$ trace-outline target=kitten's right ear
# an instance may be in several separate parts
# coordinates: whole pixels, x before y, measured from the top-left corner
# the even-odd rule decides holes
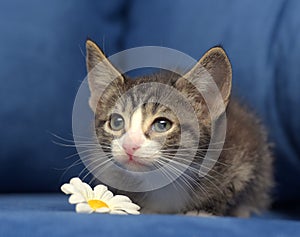
[[[107,87],[109,85],[113,82],[119,84],[124,84],[124,79],[120,72],[114,67],[106,57],[99,47],[91,40],[86,40],[86,62],[88,74],[88,80],[91,96],[89,100],[89,104],[92,109],[95,113],[99,98]]]
[[[200,93],[207,95],[206,102],[210,102],[211,107],[212,107],[210,112],[212,117],[216,119],[222,114],[224,113],[227,106],[229,102],[231,92],[232,78],[232,71],[231,64],[226,53],[223,48],[219,47],[214,47],[205,53],[203,57],[198,61],[194,67],[181,78],[176,82],[176,87],[190,96],[191,93],[187,86],[189,84],[186,78],[196,86],[200,89]],[[216,91],[215,88],[211,82],[212,79],[220,91]],[[216,96],[219,92],[221,97]]]

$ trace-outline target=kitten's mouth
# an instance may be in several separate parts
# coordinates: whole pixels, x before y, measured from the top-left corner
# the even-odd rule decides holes
[[[147,162],[143,160],[138,156],[132,155],[133,154],[128,154],[126,153],[121,160],[119,159],[116,160],[119,165],[127,170],[131,171],[135,171],[139,172],[148,171],[153,169],[152,165]]]
[[[126,165],[133,165],[137,167],[145,167],[146,165],[135,160],[128,160],[126,163]]]
[[[139,157],[137,157],[131,154],[126,153],[128,157],[128,161],[127,159],[126,164],[134,165],[139,166],[145,166],[147,165],[143,163],[138,161]]]
[[[134,161],[133,158],[134,158],[133,154],[126,153],[129,159],[129,161]]]

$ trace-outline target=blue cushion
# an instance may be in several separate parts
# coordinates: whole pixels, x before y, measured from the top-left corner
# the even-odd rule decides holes
[[[199,59],[203,53],[213,46],[221,44],[227,52],[233,65],[233,92],[238,96],[262,117],[263,121],[270,131],[270,141],[275,144],[277,189],[275,195],[278,199],[286,201],[300,198],[300,161],[299,157],[300,151],[300,113],[299,109],[300,101],[300,69],[299,65],[300,59],[300,33],[298,29],[300,24],[300,2],[296,0],[289,1],[279,0],[269,0],[258,2],[233,0],[235,1],[220,1],[216,0],[206,1],[193,0],[188,2],[184,1],[176,1],[175,5],[172,0],[162,1],[157,0],[151,1],[141,1],[135,0],[132,5],[129,21],[130,30],[126,40],[125,48],[148,45],[158,45],[177,49]]]
[[[54,145],[51,140],[67,143],[54,138],[51,133],[58,134],[65,138],[72,139],[71,117],[73,102],[80,83],[86,75],[85,62],[85,41],[88,36],[103,44],[106,53],[111,54],[119,50],[119,40],[123,27],[121,10],[123,6],[123,0],[114,1],[103,4],[97,1],[86,2],[78,0],[72,1],[63,1],[57,0],[41,2],[37,0],[24,1],[20,0],[0,1],[0,80],[1,84],[0,91],[1,104],[0,109],[1,138],[0,147],[0,192],[45,191],[57,191],[60,184],[60,178],[65,181],[71,176],[77,175],[84,167],[78,166],[63,175],[64,169],[72,164],[78,157],[67,160],[63,158],[76,152],[73,148]]]
[[[269,219],[256,218],[244,219],[217,217],[202,218],[198,217],[190,217],[178,215],[151,215],[129,216],[123,216],[96,214],[87,215],[75,213],[74,206],[67,203],[67,195],[0,195],[0,236],[11,237],[34,236],[109,236],[113,237],[126,236],[199,236],[207,237],[212,236],[225,236],[238,237],[243,236],[248,237],[259,236],[298,236],[300,232],[300,224],[298,221],[286,220],[281,220],[279,215],[274,216],[270,215]]]

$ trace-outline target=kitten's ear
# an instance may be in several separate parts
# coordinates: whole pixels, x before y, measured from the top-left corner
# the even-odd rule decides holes
[[[211,112],[213,113],[213,117],[216,118],[224,112],[221,105],[222,101],[215,99],[216,97],[212,94],[214,91],[212,86],[209,82],[208,78],[212,78],[218,87],[226,109],[230,96],[231,92],[232,80],[232,73],[231,64],[223,48],[219,47],[214,47],[205,53],[204,55],[197,63],[184,77],[179,79],[176,83],[177,88],[183,88],[187,83],[186,77],[195,85],[200,89],[201,94],[206,93],[212,96],[208,96],[214,101],[209,101],[212,103],[213,107]]]
[[[124,84],[124,79],[120,72],[114,67],[106,57],[99,47],[91,40],[86,40],[86,61],[88,73],[88,80],[91,96],[89,102],[91,108],[95,113],[98,101],[103,92],[112,82],[118,84]]]

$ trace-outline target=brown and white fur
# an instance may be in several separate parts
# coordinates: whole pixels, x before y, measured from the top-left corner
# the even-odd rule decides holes
[[[125,170],[123,174],[113,174],[107,179],[117,179],[121,175],[126,177],[126,170],[143,171],[155,163],[172,165],[172,153],[177,149],[182,126],[189,127],[189,119],[180,124],[175,114],[166,106],[151,102],[140,105],[140,97],[145,97],[159,96],[160,91],[136,86],[151,82],[158,82],[173,87],[188,98],[197,116],[202,136],[197,147],[189,147],[200,151],[195,155],[193,162],[187,172],[168,185],[152,191],[142,192],[127,192],[120,189],[115,191],[128,195],[135,202],[141,206],[144,213],[185,213],[193,215],[225,215],[243,217],[247,217],[252,213],[258,213],[266,209],[270,204],[270,190],[273,184],[272,163],[272,158],[264,129],[255,116],[244,107],[234,98],[230,99],[232,78],[231,65],[225,52],[221,47],[216,47],[209,50],[184,78],[174,73],[163,72],[132,79],[122,74],[110,63],[96,44],[90,40],[86,41],[87,54],[87,64],[89,84],[91,93],[90,106],[95,114],[97,140],[110,154],[111,159],[123,166]],[[219,159],[205,177],[200,178],[195,174],[206,152],[210,138],[212,120],[217,120],[226,112],[227,119],[226,139]],[[202,97],[192,84],[185,79],[187,77],[205,86],[205,78],[201,78],[199,70],[204,68],[208,71],[216,83],[222,96],[227,111],[220,111],[217,103],[210,118],[205,102]],[[166,118],[172,126],[164,132],[157,132],[153,130],[153,124],[157,118]],[[117,113],[123,117],[123,128],[116,131],[111,128],[112,112]],[[100,88],[106,88],[103,96],[99,99]],[[120,96],[126,92],[130,94],[120,101]],[[193,131],[189,131],[191,140],[195,137]],[[102,62],[102,66],[97,68],[98,62]],[[177,104],[183,104],[179,97]],[[108,84],[112,78],[115,78],[112,83]]]

